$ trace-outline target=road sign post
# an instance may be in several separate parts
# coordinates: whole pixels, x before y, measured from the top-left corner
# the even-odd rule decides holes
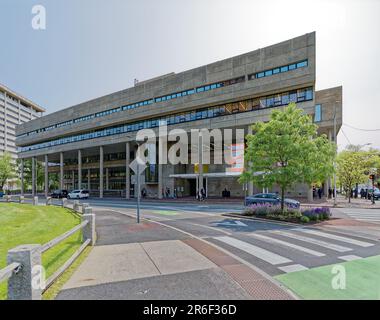
[[[136,181],[137,187],[136,185],[137,193],[137,223],[140,223],[140,202],[141,198],[140,183],[140,177],[141,175],[145,170],[147,166],[143,163],[139,163],[141,162],[137,159],[136,159],[130,164],[130,168],[132,169],[136,176]]]

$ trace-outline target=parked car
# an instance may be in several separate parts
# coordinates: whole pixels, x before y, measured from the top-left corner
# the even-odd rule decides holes
[[[89,197],[89,191],[87,190],[73,190],[68,194],[68,198],[71,199],[88,199]]]
[[[281,203],[281,199],[278,194],[274,193],[262,193],[246,197],[245,200],[245,205],[248,206],[257,204],[261,204],[268,203],[274,205],[280,205]],[[284,201],[285,205],[290,208],[299,208],[300,206],[300,202],[296,200],[285,198]]]
[[[67,198],[68,194],[68,191],[66,190],[55,190],[49,195],[53,198],[57,198],[59,199],[63,198]]]
[[[371,189],[368,189],[368,198],[371,199],[372,199],[372,194],[374,194],[374,198],[375,200],[379,200],[380,198],[380,190],[377,188],[373,189],[375,190],[373,191],[372,187]]]

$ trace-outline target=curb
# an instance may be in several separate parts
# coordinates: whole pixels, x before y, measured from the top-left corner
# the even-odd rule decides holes
[[[239,214],[229,213],[225,213],[227,214],[220,214],[223,216],[248,220],[252,220],[261,222],[272,223],[281,225],[285,225],[292,226],[300,228],[301,227],[307,227],[312,225],[307,225],[294,223],[290,222],[274,220],[260,218],[247,216],[243,216]]]

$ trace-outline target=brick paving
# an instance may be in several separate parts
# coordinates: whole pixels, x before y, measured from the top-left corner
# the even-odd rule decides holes
[[[200,240],[192,238],[194,239],[189,239],[181,240],[199,252],[213,262],[228,274],[255,300],[292,300],[295,298],[278,285],[246,265],[237,260],[220,250]]]

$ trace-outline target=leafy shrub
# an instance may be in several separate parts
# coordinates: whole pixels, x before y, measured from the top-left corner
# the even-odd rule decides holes
[[[244,212],[245,215],[251,215],[265,217],[267,216],[269,212],[273,210],[272,207],[272,205],[268,203],[264,203],[262,204],[255,204],[248,207]]]
[[[306,216],[301,216],[300,221],[303,223],[309,223],[310,221],[310,219]]]
[[[316,208],[308,208],[301,210],[302,216],[308,217],[310,221],[326,220],[330,219],[331,215],[330,209],[325,207],[320,208],[318,207]]]
[[[299,219],[302,215],[299,209],[291,208],[285,208],[283,213],[280,205],[272,205],[268,203],[261,204],[255,204],[250,206],[245,210],[243,214],[245,215],[270,218],[285,220],[295,220]]]

